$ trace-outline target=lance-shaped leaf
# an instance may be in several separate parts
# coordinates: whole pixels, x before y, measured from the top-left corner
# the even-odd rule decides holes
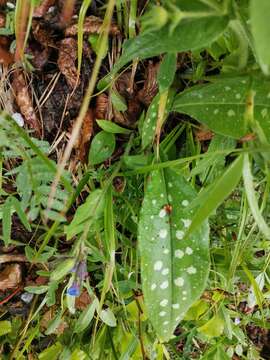
[[[141,269],[144,297],[149,317],[159,337],[165,341],[170,339],[176,326],[183,317],[188,309],[197,299],[205,288],[209,270],[209,230],[207,222],[203,222],[199,228],[186,239],[184,235],[192,220],[192,212],[186,208],[197,194],[182,176],[170,169],[152,171],[149,178],[141,213],[139,227],[139,245],[141,257]]]
[[[253,90],[255,94],[254,101],[254,118],[259,124],[268,139],[270,136],[270,82],[262,79],[254,79],[251,84],[248,78],[243,77],[223,79],[211,84],[201,85],[195,86],[188,90],[176,95],[172,110],[187,114],[191,116],[195,119],[205,124],[214,131],[223,135],[235,138],[239,138],[245,135],[248,131],[244,116],[246,109],[247,94],[249,90]]]
[[[210,16],[208,17],[187,19],[180,22],[173,32],[170,31],[170,26],[168,25],[158,30],[144,33],[132,39],[125,42],[123,48],[123,54],[115,65],[113,71],[114,74],[119,71],[122,67],[135,58],[143,59],[156,56],[162,53],[174,53],[200,49],[208,46],[220,36],[226,28],[228,24],[228,18],[223,16]]]

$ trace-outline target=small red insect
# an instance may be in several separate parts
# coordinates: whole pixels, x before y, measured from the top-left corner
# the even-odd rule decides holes
[[[172,209],[172,205],[168,204],[164,205],[163,209],[165,210],[168,215],[172,213],[173,207]]]

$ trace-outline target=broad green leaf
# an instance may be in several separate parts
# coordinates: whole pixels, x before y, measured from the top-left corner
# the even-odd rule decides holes
[[[101,320],[107,325],[111,327],[115,327],[116,325],[116,319],[114,313],[108,308],[101,310],[101,311],[99,315]]]
[[[235,188],[239,182],[241,177],[243,164],[243,158],[241,154],[230,166],[224,173],[205,194],[203,194],[200,200],[200,205],[192,218],[192,222],[188,230],[186,235],[190,234],[199,227],[204,220],[208,218],[211,213],[226,199]]]
[[[165,54],[160,66],[157,78],[158,83],[160,92],[162,92],[170,87],[173,82],[176,70],[177,62],[177,54],[175,53],[167,53],[169,54]]]
[[[61,343],[57,342],[56,343],[48,348],[47,348],[39,354],[38,359],[41,360],[57,360],[62,351],[62,349],[63,347]]]
[[[263,217],[260,211],[256,197],[256,193],[254,187],[253,181],[253,177],[251,171],[249,158],[248,154],[245,154],[244,157],[243,175],[243,179],[246,191],[246,195],[248,200],[249,206],[251,210],[253,216],[260,230],[269,241],[270,239],[270,229]]]
[[[92,165],[96,165],[103,162],[104,161],[110,157],[114,151],[115,147],[115,138],[114,134],[108,133],[104,131],[100,131],[94,138],[91,144],[91,145],[89,153],[89,163]]]
[[[124,128],[111,121],[105,120],[96,120],[96,121],[101,128],[105,131],[109,133],[118,134],[130,134],[131,132],[131,130]]]
[[[115,65],[113,71],[114,75],[126,64],[136,58],[143,59],[149,58],[164,53],[173,53],[201,49],[207,47],[221,35],[228,25],[228,18],[223,16],[208,16],[210,17],[186,19],[182,21],[171,33],[169,24],[158,30],[144,33],[132,39],[125,42],[123,46],[123,53],[119,60]]]
[[[74,258],[70,258],[61,262],[52,272],[50,277],[51,281],[58,281],[66,275],[71,271],[75,264],[75,260]]]
[[[101,215],[104,209],[104,198],[103,193],[101,189],[97,189],[92,191],[83,204],[78,207],[74,216],[70,224],[65,227],[65,232],[68,240],[74,236],[82,232],[84,228],[86,222],[94,219],[98,219]]]
[[[88,357],[84,351],[79,349],[75,349],[72,353],[69,359],[70,360],[86,360]]]
[[[270,139],[270,82],[262,79],[255,79],[251,82],[245,77],[223,79],[211,84],[201,85],[195,86],[177,95],[175,98],[172,110],[189,115],[200,122],[204,123],[212,130],[223,135],[235,138],[240,138],[247,134],[248,130],[244,117],[246,109],[247,94],[250,88],[255,92],[254,103],[254,117],[259,123],[267,138]]]
[[[254,39],[255,47],[259,60],[262,69],[265,74],[269,76],[270,70],[270,49],[269,44],[270,32],[270,28],[268,23],[270,16],[270,0],[251,0],[250,5],[250,14],[251,28],[253,35]]]
[[[144,149],[151,144],[154,140],[154,139],[158,117],[159,103],[161,94],[160,96],[159,92],[154,98],[151,103],[148,109],[143,123],[142,130],[142,148]],[[171,90],[170,90],[168,94],[165,111],[164,118],[165,121],[171,109],[173,101],[173,99],[175,95],[175,91]]]
[[[165,341],[170,339],[173,334],[175,328],[193,303],[198,299],[205,287],[209,270],[209,252],[208,245],[209,229],[206,220],[190,237],[185,237],[185,233],[191,223],[192,213],[187,207],[197,194],[181,175],[170,169],[152,171],[149,177],[141,212],[138,237],[141,260],[141,272],[144,298],[149,318],[160,338]]]
[[[97,309],[98,305],[98,301],[96,298],[80,315],[77,321],[76,322],[74,330],[75,333],[79,333],[85,330],[92,320],[94,316],[95,310]]]
[[[0,321],[0,336],[6,335],[6,334],[10,333],[12,329],[11,324],[11,322],[9,321]]]
[[[219,315],[217,314],[208,321],[205,324],[198,328],[198,331],[202,333],[210,338],[214,337],[218,337],[221,336],[224,330],[224,326],[225,324],[223,318]]]

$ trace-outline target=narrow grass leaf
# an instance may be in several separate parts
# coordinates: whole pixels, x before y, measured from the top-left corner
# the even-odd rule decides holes
[[[189,308],[201,294],[205,287],[209,270],[209,256],[208,241],[209,231],[207,221],[202,222],[196,232],[188,237],[184,236],[191,222],[192,212],[187,209],[189,203],[196,197],[196,193],[183,177],[170,169],[152,171],[149,177],[140,217],[138,238],[141,260],[141,272],[144,297],[149,317],[159,337],[166,342],[171,338],[176,327]]]
[[[208,218],[211,213],[226,199],[235,188],[239,182],[242,174],[243,161],[243,157],[241,154],[230,166],[218,180],[214,184],[211,190],[208,190],[208,197],[203,196],[203,200],[194,215],[192,219],[192,222],[185,236],[189,235],[198,228],[199,228],[204,220]]]
[[[270,74],[270,49],[269,44],[270,32],[270,28],[268,23],[270,15],[270,4],[269,0],[260,0],[259,2],[255,0],[250,0],[250,12],[251,28],[254,39],[255,47],[259,60],[262,69],[265,74],[268,75]]]
[[[177,53],[166,53],[161,63],[158,74],[157,79],[159,87],[160,92],[162,92],[169,88],[173,82],[176,70],[177,64]]]
[[[256,195],[253,182],[253,177],[251,171],[250,163],[248,154],[244,154],[243,178],[246,194],[251,211],[254,218],[260,230],[265,237],[269,240],[270,240],[270,229],[263,217],[260,211],[256,197]]]
[[[6,246],[10,243],[11,239],[11,224],[12,220],[11,205],[11,198],[8,198],[3,205],[2,210],[2,226],[3,236],[3,240]]]

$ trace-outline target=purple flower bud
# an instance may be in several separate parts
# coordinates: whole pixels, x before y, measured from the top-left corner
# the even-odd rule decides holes
[[[80,287],[78,283],[74,282],[71,287],[70,286],[67,290],[67,293],[68,295],[78,297],[80,294]]]
[[[82,262],[79,262],[77,269],[77,275],[79,278],[79,279],[83,281],[87,276],[88,275],[86,263],[85,261],[80,261]]]

